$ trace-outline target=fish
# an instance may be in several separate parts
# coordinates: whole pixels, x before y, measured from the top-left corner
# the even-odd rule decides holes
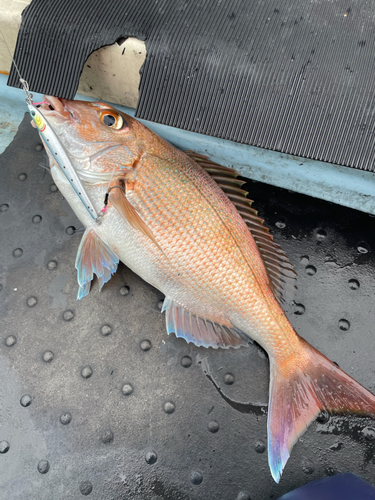
[[[273,479],[278,483],[295,443],[322,411],[338,414],[350,413],[375,418],[375,396],[307,342],[294,329],[285,315],[282,304],[289,301],[295,287],[296,275],[288,258],[270,234],[254,208],[236,171],[211,162],[208,157],[192,152],[182,152],[154,133],[136,119],[103,102],[70,101],[47,95],[39,110],[46,119],[66,152],[96,211],[103,216],[94,220],[61,169],[50,149],[46,148],[53,180],[85,228],[76,259],[79,300],[89,294],[92,280],[96,274],[100,290],[115,272],[120,261],[165,295],[162,311],[165,315],[167,332],[201,347],[219,349],[247,347],[251,338],[269,354],[270,378],[267,424],[268,444],[268,462]]]

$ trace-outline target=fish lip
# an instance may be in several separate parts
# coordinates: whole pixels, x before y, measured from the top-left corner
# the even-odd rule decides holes
[[[53,96],[43,95],[43,102],[39,108],[46,117],[49,118],[51,117],[56,119],[60,122],[66,121],[74,117],[73,116],[72,113],[68,110],[64,104],[64,100],[60,98]]]

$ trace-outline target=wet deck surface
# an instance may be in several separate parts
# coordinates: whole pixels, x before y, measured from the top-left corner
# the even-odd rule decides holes
[[[38,136],[26,117],[16,137],[0,158],[2,181],[0,188],[1,265],[0,284],[0,497],[9,499],[71,500],[87,496],[92,499],[251,500],[273,499],[315,478],[350,470],[375,486],[375,421],[350,417],[332,417],[313,423],[295,447],[279,485],[274,484],[268,469],[266,446],[266,404],[268,396],[268,360],[256,345],[234,351],[215,351],[186,344],[185,340],[168,337],[160,310],[162,295],[122,265],[100,294],[96,282],[89,296],[77,303],[77,283],[74,263],[83,228],[42,165],[48,164]],[[375,393],[374,334],[375,247],[374,218],[362,213],[250,181],[247,190],[277,240],[289,256],[299,276],[295,302],[286,308],[289,319],[300,334],[365,386]]]

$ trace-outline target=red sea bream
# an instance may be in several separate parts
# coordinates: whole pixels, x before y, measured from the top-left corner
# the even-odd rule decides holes
[[[337,413],[354,413],[375,417],[375,396],[342,371],[295,332],[279,303],[293,284],[294,274],[288,259],[269,234],[248,200],[234,171],[211,163],[198,155],[188,155],[176,149],[136,120],[106,104],[71,101],[48,97],[40,109],[65,149],[96,211],[104,215],[97,221],[91,216],[48,149],[52,176],[56,184],[86,229],[79,248],[76,263],[79,287],[78,298],[89,294],[91,280],[96,273],[101,288],[116,270],[119,260],[165,295],[164,307],[167,330],[199,346],[221,348],[246,346],[250,337],[268,352],[271,373],[270,380],[268,422],[268,459],[273,478],[278,482],[295,442],[322,410]]]

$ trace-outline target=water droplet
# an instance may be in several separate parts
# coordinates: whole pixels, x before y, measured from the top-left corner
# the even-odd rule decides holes
[[[197,471],[192,471],[190,477],[190,481],[191,479],[192,484],[196,485],[200,485],[202,483],[203,479],[203,477],[201,473]]]
[[[42,358],[44,362],[49,363],[54,359],[54,355],[52,351],[51,351],[48,350],[43,353]]]
[[[7,347],[11,347],[15,345],[17,342],[17,340],[15,336],[13,335],[9,335],[5,340],[5,344]]]
[[[120,295],[125,296],[129,294],[130,290],[130,288],[129,287],[124,285],[124,286],[121,287],[119,291]]]
[[[10,445],[6,440],[2,440],[1,442],[0,440],[0,453],[3,454],[7,453],[9,451],[10,447]]]
[[[251,500],[251,498],[249,494],[246,492],[242,491],[237,495],[236,500]]]
[[[50,189],[51,192],[56,192],[58,189],[56,185],[55,184],[51,184]]]
[[[35,150],[38,151],[39,151],[43,150],[43,145],[39,143],[35,146]]]
[[[107,336],[111,334],[112,332],[112,327],[110,325],[106,324],[102,326],[100,331],[103,336]]]
[[[50,465],[48,461],[46,460],[40,460],[37,466],[38,471],[42,474],[46,474],[49,470],[50,469]]]
[[[224,376],[224,383],[227,385],[232,385],[234,383],[235,379],[234,375],[231,373],[226,373]]]
[[[263,453],[265,451],[266,447],[265,442],[262,440],[257,440],[255,443],[255,444],[254,448],[257,453]]]
[[[72,419],[72,416],[70,412],[65,412],[60,415],[60,420],[61,424],[66,425],[70,423]]]
[[[278,227],[280,229],[284,229],[286,226],[286,224],[284,220],[281,219],[275,223],[276,227]]]
[[[359,242],[357,246],[357,251],[362,254],[366,254],[368,253],[370,249],[369,245],[365,242]]]
[[[218,422],[214,421],[210,421],[208,424],[208,429],[211,433],[215,433],[218,432],[219,428],[219,426]]]
[[[156,463],[157,459],[157,455],[155,451],[153,450],[149,450],[151,451],[147,451],[145,455],[145,460],[147,464],[151,465],[155,463]]]
[[[22,256],[23,254],[23,250],[20,248],[16,248],[13,252],[13,256],[16,258],[18,258]]]
[[[349,330],[350,326],[350,324],[348,320],[344,319],[340,319],[338,323],[340,330],[345,331]]]
[[[101,441],[105,444],[107,444],[113,441],[114,437],[113,432],[109,430],[106,430],[102,432],[101,437]]]
[[[257,352],[260,358],[263,359],[268,359],[267,353],[266,352],[262,347],[258,345],[257,348]]]
[[[58,264],[57,263],[55,260],[52,260],[48,262],[47,267],[50,270],[56,269]]]
[[[327,232],[323,229],[319,229],[316,234],[316,237],[318,241],[323,241],[327,236]]]
[[[75,233],[76,229],[74,226],[71,226],[67,227],[65,231],[67,235],[73,235]]]
[[[81,372],[81,376],[85,379],[87,379],[91,377],[93,373],[93,371],[91,367],[90,366],[86,366],[82,368]]]
[[[74,317],[74,312],[71,310],[67,310],[65,311],[64,311],[63,315],[63,319],[66,321],[71,321]]]
[[[362,432],[363,436],[369,441],[375,441],[375,428],[373,427],[368,426],[364,428],[363,427]]]
[[[22,173],[18,176],[18,180],[21,181],[25,181],[27,178],[27,174],[23,173]]]
[[[172,414],[175,410],[175,404],[171,401],[167,401],[166,403],[165,401],[163,408],[165,413],[170,414]]]
[[[39,215],[35,215],[32,219],[32,221],[34,224],[38,224],[42,221],[42,217]]]
[[[306,273],[310,276],[311,276],[315,275],[317,270],[316,269],[314,266],[310,265],[308,265],[305,269]]]
[[[33,296],[27,299],[27,305],[30,307],[34,307],[38,302],[37,298]]]
[[[322,410],[318,416],[316,420],[321,424],[327,423],[329,421],[330,417],[329,413],[327,411],[323,410]]]
[[[309,262],[309,257],[306,255],[300,257],[300,262],[301,264],[306,266]]]
[[[305,457],[303,457],[301,462],[301,466],[304,473],[307,474],[311,474],[314,472],[315,468],[315,466],[313,462],[309,459]]]
[[[293,313],[296,315],[303,315],[305,311],[305,306],[303,304],[297,303],[293,303],[292,308],[293,306]]]
[[[89,481],[83,481],[80,485],[80,490],[81,494],[85,496],[89,495],[92,491],[93,487],[91,482]]]
[[[347,282],[349,283],[349,287],[353,290],[357,290],[360,286],[360,284],[358,280],[354,279],[351,279]]]
[[[1,205],[0,206],[0,212],[5,212],[9,209],[9,205],[7,204],[3,204]]]
[[[125,383],[122,387],[122,389],[121,390],[124,395],[127,396],[132,394],[134,390],[133,386],[129,383]]]
[[[335,443],[329,447],[329,450],[334,451],[338,451],[342,449],[343,447],[343,443],[339,442],[337,442]]]
[[[145,351],[149,351],[151,349],[152,345],[150,341],[146,339],[141,341],[140,346],[141,350]]]
[[[189,356],[183,356],[181,360],[181,365],[186,368],[189,368],[192,364],[192,358]]]
[[[32,399],[30,395],[26,394],[21,397],[20,402],[21,406],[26,407],[30,406]]]

